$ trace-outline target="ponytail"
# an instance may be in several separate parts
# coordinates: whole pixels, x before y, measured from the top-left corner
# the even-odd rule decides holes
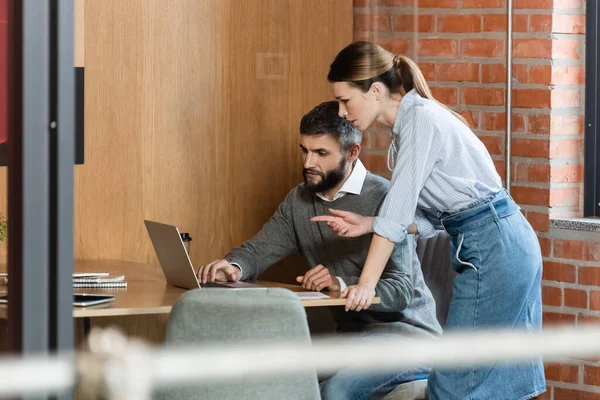
[[[434,98],[425,78],[416,63],[408,57],[400,55],[394,55],[393,60],[393,65],[400,79],[401,87],[406,93],[413,89],[422,97],[431,100],[435,101],[451,113],[467,126],[469,125],[465,118],[458,113],[450,109],[445,105],[441,103]]]

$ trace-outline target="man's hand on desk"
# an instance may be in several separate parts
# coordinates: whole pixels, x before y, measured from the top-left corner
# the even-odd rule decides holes
[[[297,282],[301,284],[304,288],[315,291],[319,291],[326,289],[336,291],[340,290],[340,285],[338,280],[327,268],[320,264],[310,270],[305,275],[296,277]]]
[[[237,281],[241,279],[241,273],[240,269],[229,263],[226,259],[216,260],[199,268],[197,276],[201,284],[209,283],[217,281],[219,282],[230,281]]]

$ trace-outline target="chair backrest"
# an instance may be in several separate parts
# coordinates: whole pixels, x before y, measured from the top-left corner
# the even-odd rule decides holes
[[[246,341],[275,342],[279,340],[293,340],[310,344],[310,336],[305,311],[298,296],[288,290],[277,288],[245,289],[241,290],[212,288],[194,290],[184,293],[173,307],[167,326],[165,341],[165,347],[204,345],[220,346],[239,345]],[[275,376],[271,379],[257,380],[229,380],[194,386],[179,386],[161,390],[156,394],[156,398],[177,400],[206,399],[224,400],[235,399],[320,399],[316,372],[289,376]]]
[[[450,264],[450,237],[444,230],[439,230],[434,237],[426,239],[419,237],[417,241],[417,251],[425,281],[427,285],[432,293],[436,303],[436,312],[438,320],[443,327],[445,324],[452,295],[452,287],[456,273]]]

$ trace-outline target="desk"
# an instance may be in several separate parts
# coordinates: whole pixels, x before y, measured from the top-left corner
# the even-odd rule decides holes
[[[186,290],[167,285],[160,266],[154,264],[129,262],[116,260],[76,261],[75,272],[108,272],[112,275],[124,275],[128,284],[128,288],[110,288],[102,289],[80,288],[73,290],[80,293],[108,293],[117,295],[113,304],[87,307],[74,307],[73,313],[76,329],[77,342],[81,342],[92,326],[102,326],[117,325],[132,336],[142,336],[152,341],[160,342],[164,336],[164,326],[172,307],[180,296]],[[302,304],[306,307],[344,306],[346,299],[339,298],[339,292],[323,292],[329,295],[330,299],[303,300]],[[300,286],[273,282],[255,281],[259,285],[266,287],[277,287],[284,288],[294,291],[307,291]],[[0,319],[7,319],[6,305],[0,305]],[[374,298],[374,305],[380,302],[380,298]],[[0,285],[0,290],[6,290],[6,285]]]
[[[112,275],[124,275],[128,284],[128,288],[109,288],[101,289],[83,288],[73,289],[77,293],[107,293],[116,295],[115,301],[107,305],[84,307],[74,307],[73,318],[161,314],[169,314],[173,305],[185,290],[166,284],[164,276],[159,266],[152,264],[137,263],[122,261],[76,261],[75,272],[108,272]],[[340,298],[340,292],[326,291],[324,293],[331,297],[327,299],[302,300],[303,307],[344,306],[346,299]],[[274,287],[285,288],[296,292],[307,290],[300,286],[273,282],[258,281],[251,282],[264,287]],[[0,305],[0,318],[7,318],[7,312],[6,305]],[[380,299],[375,297],[373,304],[379,303]],[[0,285],[1,290],[7,286]]]

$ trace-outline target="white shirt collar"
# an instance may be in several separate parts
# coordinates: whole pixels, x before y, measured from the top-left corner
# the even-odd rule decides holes
[[[367,174],[367,170],[358,158],[355,163],[354,167],[350,175],[347,179],[342,186],[334,196],[332,200],[327,199],[322,193],[317,193],[317,196],[323,200],[329,202],[334,201],[342,197],[347,193],[355,194],[357,195],[361,193],[364,182]]]

